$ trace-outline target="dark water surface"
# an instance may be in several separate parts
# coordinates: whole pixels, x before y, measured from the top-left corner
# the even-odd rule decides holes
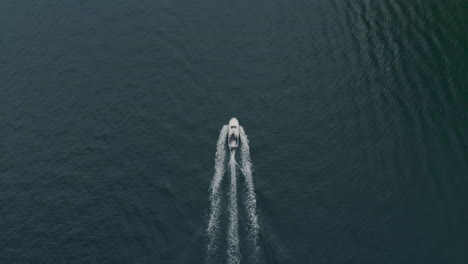
[[[237,116],[249,135],[264,254],[268,263],[468,263],[468,123],[466,2],[429,0],[257,1],[191,1],[161,0],[115,1],[1,0],[0,9],[0,263],[203,263],[206,255],[206,236],[209,184],[212,177],[217,136],[221,127],[233,116]]]

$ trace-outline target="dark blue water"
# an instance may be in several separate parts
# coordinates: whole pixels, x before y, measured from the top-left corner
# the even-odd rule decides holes
[[[219,129],[233,116],[237,117],[249,136],[260,228],[262,255],[266,263],[468,263],[468,122],[466,4],[462,1],[413,0],[271,1],[182,1],[166,0],[110,1],[2,0],[0,8],[0,263],[203,263],[206,257],[207,241],[206,232],[209,207],[208,190],[214,171],[214,156]]]

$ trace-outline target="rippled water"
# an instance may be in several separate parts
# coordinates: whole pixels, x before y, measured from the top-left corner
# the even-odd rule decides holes
[[[465,3],[461,1],[414,0],[272,1],[175,1],[171,0],[105,1],[3,0],[0,7],[0,263],[203,263],[206,258],[209,185],[214,172],[214,157],[219,128],[235,115],[249,135],[255,182],[261,247],[266,263],[467,263],[468,225],[468,189],[467,46]]]

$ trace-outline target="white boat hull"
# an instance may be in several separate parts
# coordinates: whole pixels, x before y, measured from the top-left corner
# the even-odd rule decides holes
[[[227,143],[230,149],[230,150],[234,150],[238,148],[239,144],[239,123],[237,119],[236,118],[232,118],[229,122],[229,130],[227,139]]]

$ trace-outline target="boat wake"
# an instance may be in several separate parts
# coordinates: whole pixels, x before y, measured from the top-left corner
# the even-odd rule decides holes
[[[227,253],[227,263],[232,264],[237,264],[241,262],[241,254],[239,230],[238,194],[237,189],[237,169],[239,168],[245,179],[245,192],[240,193],[243,197],[245,202],[242,207],[246,211],[246,215],[248,226],[247,243],[242,243],[250,247],[245,252],[251,252],[251,256],[246,256],[250,263],[259,263],[261,259],[260,256],[260,249],[258,245],[259,233],[259,228],[256,205],[256,199],[254,183],[252,175],[252,165],[250,157],[249,141],[242,126],[239,126],[240,134],[240,149],[239,147],[240,165],[236,159],[236,149],[232,148],[230,151],[230,158],[228,162],[230,170],[230,185],[228,194],[229,200],[227,208],[228,212],[227,241]],[[215,172],[210,187],[210,212],[207,230],[208,242],[206,263],[219,263],[225,262],[219,260],[221,253],[221,243],[220,238],[223,231],[221,228],[221,215],[224,207],[222,204],[223,191],[222,184],[223,178],[226,171],[226,147],[229,128],[226,124],[221,130],[218,139],[215,157]]]
[[[210,193],[209,200],[211,201],[209,221],[208,224],[207,231],[209,239],[208,246],[208,255],[210,259],[216,254],[218,243],[217,243],[219,231],[219,219],[221,211],[221,205],[220,207],[221,200],[220,189],[223,177],[225,173],[225,164],[226,148],[225,139],[227,135],[228,131],[228,127],[226,124],[221,130],[218,138],[217,145],[217,150],[215,156],[215,171],[210,187]]]
[[[250,159],[250,155],[249,142],[247,136],[244,131],[243,127],[240,127],[240,138],[242,143],[240,148],[241,160],[241,164],[242,172],[245,178],[246,186],[246,201],[245,203],[248,217],[249,227],[249,238],[252,242],[254,249],[254,259],[257,263],[260,260],[258,255],[260,251],[258,244],[259,227],[257,214],[255,188],[252,175],[252,164]]]
[[[235,151],[232,150],[229,164],[231,169],[231,180],[229,196],[229,216],[228,239],[228,263],[233,264],[240,263],[239,235],[238,228],[238,219],[237,196],[237,190],[236,167],[237,163],[235,159]]]

